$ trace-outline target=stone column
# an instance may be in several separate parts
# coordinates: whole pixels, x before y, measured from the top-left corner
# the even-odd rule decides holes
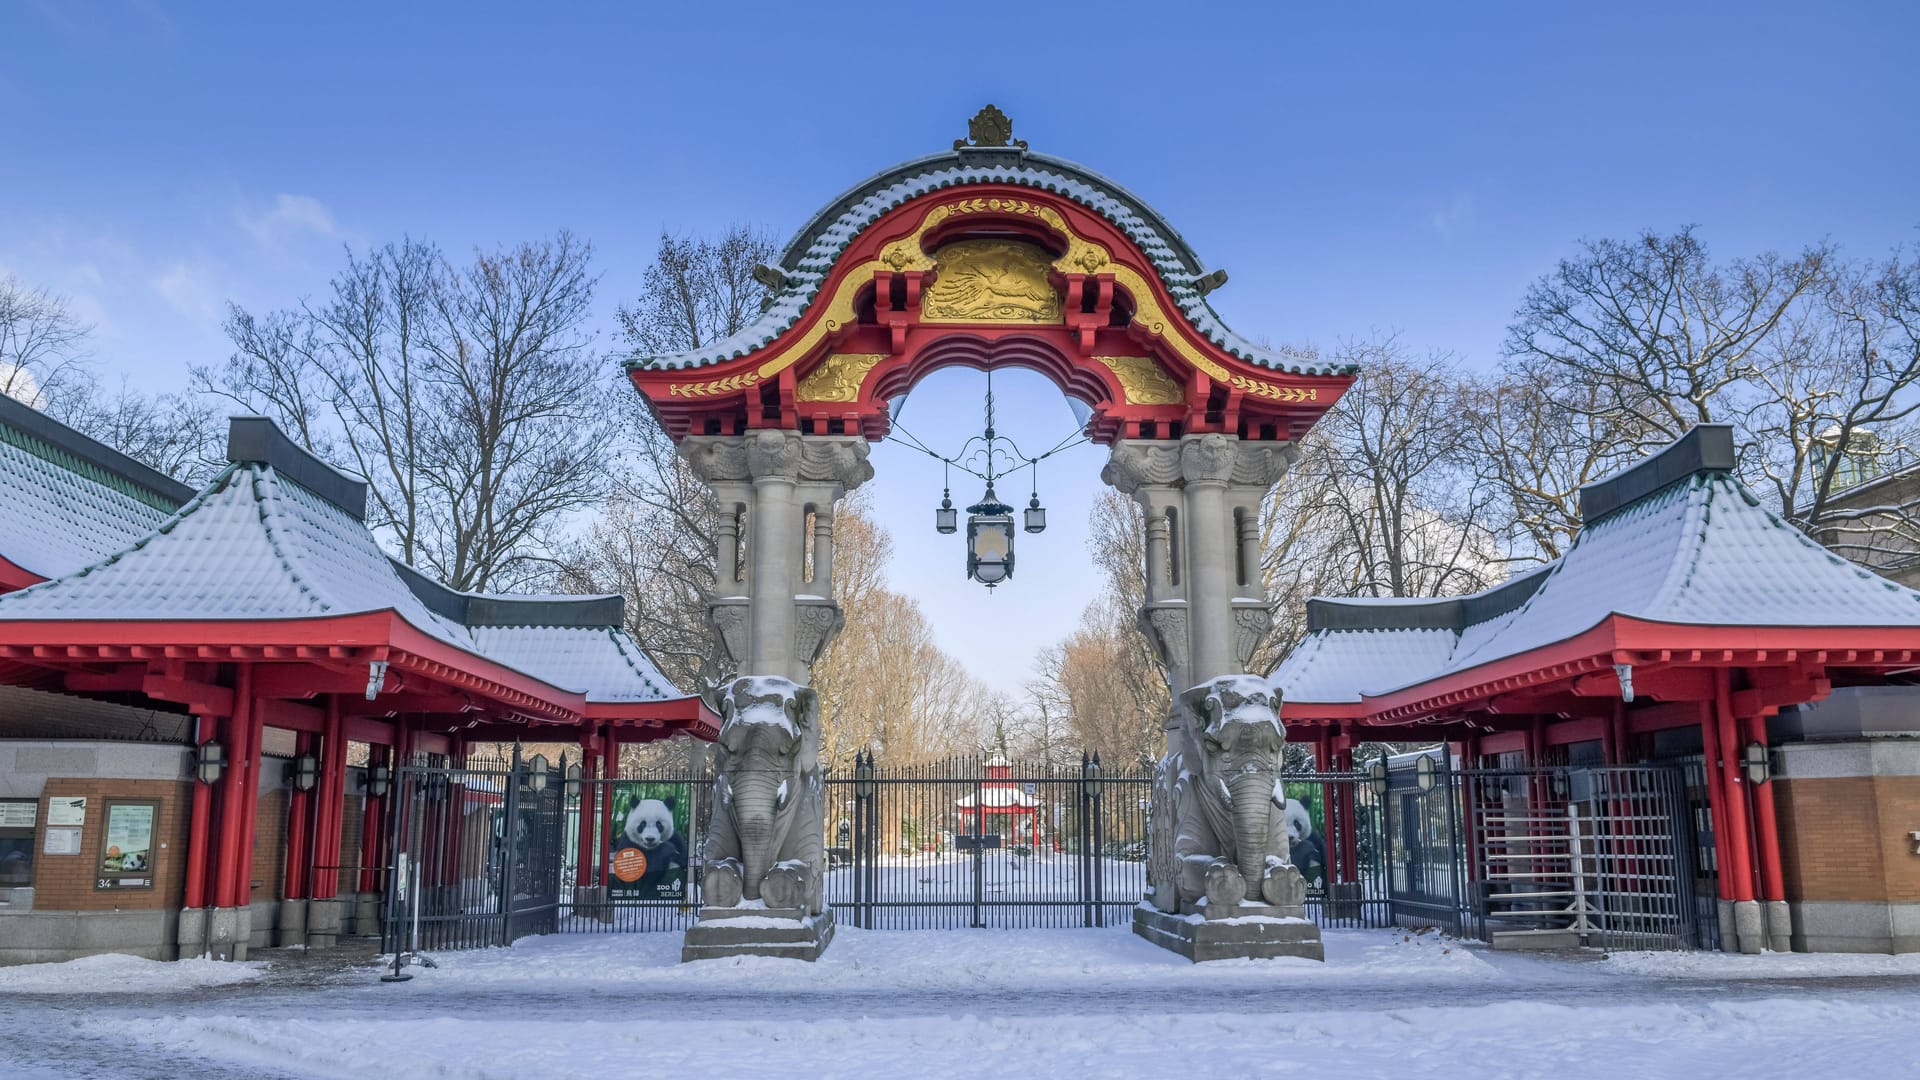
[[[775,429],[729,437],[689,436],[679,450],[726,505],[746,507],[748,540],[744,591],[723,572],[707,613],[737,671],[721,702],[723,742],[717,757],[713,817],[707,832],[702,910],[683,942],[683,960],[749,954],[816,959],[833,937],[832,913],[824,906],[823,792],[818,755],[818,700],[805,684],[822,649],[843,624],[832,585],[832,512],[840,497],[872,476],[865,439],[845,436],[807,436]],[[803,572],[809,546],[814,557],[815,580],[806,583]],[[811,536],[805,525],[809,510],[816,515]]]
[[[1235,593],[1233,521],[1226,488],[1232,477],[1239,441],[1223,434],[1183,438],[1180,450],[1180,468],[1186,503],[1184,526],[1188,549],[1189,650],[1192,675],[1203,679],[1243,670],[1232,662],[1230,605]]]

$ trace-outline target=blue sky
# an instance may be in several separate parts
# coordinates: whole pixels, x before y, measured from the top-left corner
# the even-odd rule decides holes
[[[226,300],[265,309],[322,289],[342,246],[421,235],[455,251],[573,229],[597,245],[603,317],[634,291],[660,232],[711,233],[746,222],[785,236],[840,190],[893,162],[946,147],[984,101],[1000,103],[1033,147],[1090,164],[1142,194],[1233,280],[1214,300],[1239,331],[1278,343],[1330,343],[1378,328],[1491,365],[1520,292],[1578,240],[1695,223],[1714,250],[1729,256],[1828,238],[1863,256],[1920,240],[1920,79],[1912,58],[1920,4],[1744,4],[778,5],[581,5],[563,15],[529,5],[355,5],[67,4],[0,5],[0,270],[65,293],[98,330],[93,351],[103,370],[154,390],[178,384],[187,364],[225,356],[218,324]],[[1084,507],[1100,455],[1090,450],[1050,472],[1055,529],[1027,544],[1015,585],[993,597],[957,582],[958,546],[925,526],[938,481],[885,447],[874,493],[899,542],[896,579],[930,607],[948,646],[1000,686],[1017,682],[1035,647],[1070,629],[1094,584],[1082,565]],[[1013,432],[1041,441],[1071,421],[1041,383],[1003,399]],[[938,411],[907,414],[917,434],[962,433],[971,407],[937,427]],[[947,373],[942,397],[977,395],[969,375]]]

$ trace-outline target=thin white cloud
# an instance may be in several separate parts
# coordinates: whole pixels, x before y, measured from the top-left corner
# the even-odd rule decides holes
[[[1463,190],[1455,192],[1442,203],[1429,211],[1429,223],[1436,233],[1445,238],[1450,238],[1466,231],[1473,225],[1475,217],[1475,206],[1472,192]]]
[[[176,312],[193,319],[218,320],[222,295],[213,280],[213,276],[206,268],[181,261],[176,261],[169,264],[151,280],[152,287]]]
[[[304,235],[331,237],[338,235],[338,228],[331,212],[319,199],[306,195],[281,193],[276,196],[271,206],[264,208],[241,208],[235,212],[238,223],[262,246],[277,246],[293,238]]]

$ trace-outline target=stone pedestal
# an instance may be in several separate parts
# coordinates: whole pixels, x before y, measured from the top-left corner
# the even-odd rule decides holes
[[[176,958],[181,959],[199,958],[207,953],[208,908],[187,908],[181,910],[178,916],[176,941],[177,947]]]
[[[382,933],[381,918],[381,894],[373,891],[358,892],[355,902],[353,933],[359,936],[376,936]]]
[[[1767,927],[1768,949],[1777,952],[1792,952],[1792,932],[1790,907],[1786,901],[1768,901],[1764,904]]]
[[[687,930],[682,953],[682,962],[745,955],[778,957],[812,961],[817,959],[832,940],[835,926],[831,908],[818,915],[806,916],[800,908],[736,907],[732,908],[702,908],[697,924]]]
[[[307,946],[308,901],[304,899],[282,899],[279,903],[276,924],[276,935],[274,943],[277,947]]]
[[[319,898],[308,901],[306,937],[309,948],[330,948],[337,944],[343,916],[344,902],[336,898]]]
[[[252,919],[250,909],[245,907],[213,908],[207,911],[205,923],[205,955],[214,960],[227,961],[243,961],[247,959],[250,943]]]
[[[1196,962],[1220,959],[1290,957],[1324,960],[1324,949],[1318,926],[1303,916],[1301,909],[1245,902],[1236,910],[1187,914],[1164,912],[1143,903],[1134,909],[1133,932],[1147,940]]]
[[[1762,906],[1759,901],[1737,901],[1733,904],[1734,924],[1739,951],[1748,954],[1756,954],[1764,951],[1767,943]]]

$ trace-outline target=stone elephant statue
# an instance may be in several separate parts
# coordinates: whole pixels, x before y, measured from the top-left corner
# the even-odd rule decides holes
[[[1163,911],[1191,913],[1205,896],[1210,907],[1232,907],[1244,899],[1292,908],[1304,902],[1304,882],[1291,865],[1285,810],[1275,797],[1285,745],[1277,692],[1264,680],[1250,675],[1215,678],[1180,695],[1167,755],[1157,766],[1154,795],[1154,856],[1150,871],[1150,902]]]
[[[819,733],[817,694],[811,689],[778,677],[743,677],[731,684],[723,701],[722,722],[717,741],[713,821],[707,841],[703,887],[707,906],[729,908],[746,901],[764,901],[770,909],[799,909],[808,916],[822,913],[824,786],[818,759]]]

